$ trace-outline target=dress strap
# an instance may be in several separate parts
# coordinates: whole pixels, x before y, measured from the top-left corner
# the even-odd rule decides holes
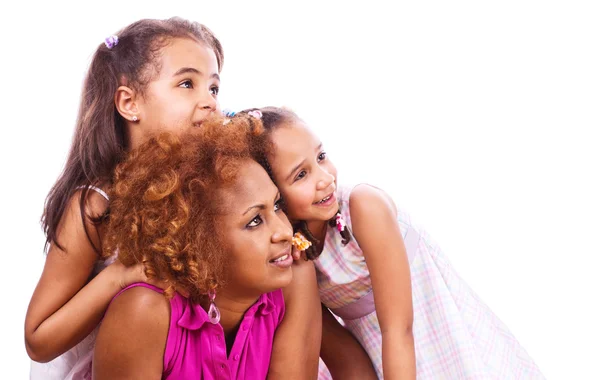
[[[90,185],[86,186],[79,186],[75,189],[83,189],[87,188],[95,191],[102,196],[108,201],[109,201],[109,199],[108,195],[105,191],[98,187]]]

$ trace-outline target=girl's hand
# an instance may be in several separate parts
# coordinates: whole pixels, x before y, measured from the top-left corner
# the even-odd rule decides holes
[[[292,256],[294,261],[295,261],[299,260],[302,255],[302,252],[298,250],[295,246],[292,246]]]
[[[169,286],[168,282],[157,278],[149,278],[144,272],[144,265],[140,263],[127,267],[122,264],[117,258],[114,262],[109,265],[106,269],[112,269],[115,281],[121,290],[134,283],[142,282],[150,284],[164,290]]]
[[[117,258],[115,261],[108,266],[105,270],[110,270],[112,274],[114,281],[118,285],[119,289],[123,289],[130,285],[134,283],[141,282],[149,282],[148,278],[144,272],[144,265],[140,263],[127,267],[121,263]]]
[[[305,251],[301,251],[299,250],[294,246],[292,246],[292,256],[294,261],[298,261],[301,259],[305,260],[303,261],[308,261],[307,257],[306,256]]]

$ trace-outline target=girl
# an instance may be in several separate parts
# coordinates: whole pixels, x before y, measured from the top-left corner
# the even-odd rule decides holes
[[[409,216],[398,210],[389,196],[381,190],[365,184],[351,187],[338,186],[336,168],[328,157],[321,142],[293,112],[276,107],[250,111],[260,113],[266,132],[256,140],[269,139],[270,148],[257,155],[272,176],[284,199],[286,212],[296,229],[307,238],[305,255],[315,263],[321,300],[359,340],[368,353],[380,378],[390,379],[405,378],[441,379],[476,378],[543,378],[536,365],[502,323],[469,288],[454,271],[440,250],[425,232],[412,225]],[[328,354],[344,348],[324,339],[323,351]]]
[[[91,359],[96,327],[113,296],[129,284],[146,279],[140,265],[126,268],[117,262],[102,270],[113,258],[100,258],[101,246],[108,209],[108,197],[104,191],[110,183],[114,169],[121,160],[123,153],[138,146],[160,131],[180,132],[203,123],[208,116],[218,111],[219,76],[223,63],[223,49],[212,32],[202,25],[177,18],[165,20],[140,20],[128,26],[101,44],[94,55],[85,80],[74,139],[64,171],[48,195],[43,218],[43,224],[47,239],[48,254],[43,272],[30,302],[25,323],[25,342],[28,354],[36,362],[51,362],[47,364],[32,363],[31,378],[54,379],[78,379],[91,375]],[[302,365],[318,353],[320,334],[320,313],[315,282],[313,265],[293,265],[294,276],[286,303],[288,314],[278,330],[273,351],[273,373],[288,372],[298,376],[316,372],[316,367]]]
[[[110,305],[100,327],[94,358],[94,379],[247,379],[263,379],[267,377],[275,330],[283,319],[285,308],[282,289],[292,281],[291,225],[281,210],[279,192],[264,169],[253,160],[246,133],[247,119],[238,118],[224,128],[222,119],[216,118],[178,139],[166,134],[151,140],[135,151],[117,168],[111,197],[111,213],[105,240],[104,255],[109,256],[117,250],[120,260],[127,266],[143,262],[149,277],[163,282],[165,291],[144,283],[134,284],[121,291]]]

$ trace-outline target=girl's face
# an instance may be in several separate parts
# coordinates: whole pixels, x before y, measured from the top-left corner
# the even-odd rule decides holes
[[[138,93],[135,100],[137,108],[139,121],[130,125],[129,134],[132,148],[139,145],[158,132],[167,131],[172,132],[183,131],[192,126],[199,126],[211,113],[219,111],[218,96],[220,82],[217,59],[213,50],[205,44],[191,39],[177,38],[161,49],[157,67],[158,72],[148,74],[154,75],[153,79],[147,86],[143,94]]]
[[[335,215],[339,208],[335,193],[337,174],[336,168],[328,158],[321,142],[307,127],[304,123],[298,121],[281,125],[272,132],[272,141],[275,147],[273,156],[268,158],[276,182],[285,202],[287,215],[293,220],[313,221],[318,220],[329,220]]]
[[[287,286],[292,280],[292,261],[291,250],[292,228],[288,219],[281,209],[279,192],[264,169],[255,161],[249,161],[240,167],[238,178],[234,185],[220,190],[222,211],[218,225],[223,228],[226,248],[229,255],[226,265],[227,277],[226,290],[229,295],[240,297],[246,296],[251,297]]]

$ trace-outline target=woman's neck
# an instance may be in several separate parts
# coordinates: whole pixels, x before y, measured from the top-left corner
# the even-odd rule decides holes
[[[233,296],[228,293],[226,289],[220,289],[217,293],[215,300],[215,304],[220,313],[220,321],[219,323],[223,329],[227,346],[227,352],[230,352],[241,322],[247,310],[258,301],[259,296]],[[208,311],[211,303],[207,303],[205,306],[203,303],[203,308]]]

